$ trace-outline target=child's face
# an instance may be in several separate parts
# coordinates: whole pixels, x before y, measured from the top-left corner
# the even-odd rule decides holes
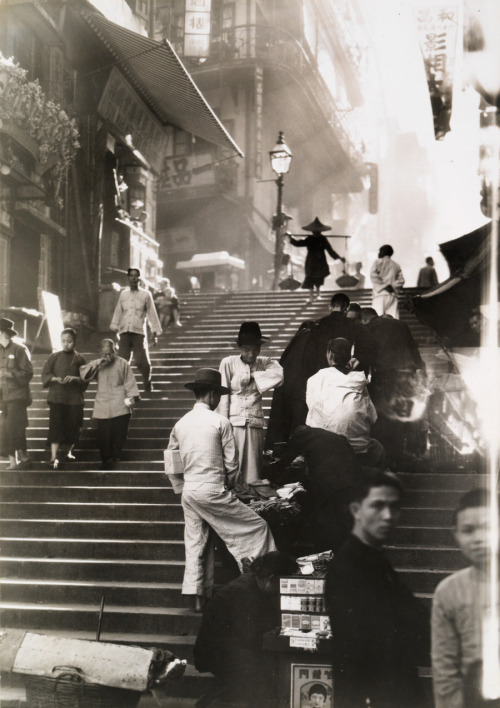
[[[462,552],[469,562],[476,567],[483,566],[487,563],[489,556],[489,535],[490,531],[489,512],[488,508],[484,506],[467,508],[458,513],[455,534],[458,543]]]
[[[325,698],[323,694],[319,693],[313,693],[310,697],[309,701],[310,703],[311,708],[321,708],[324,706],[325,702]]]
[[[241,358],[244,363],[250,365],[255,362],[260,353],[261,347],[260,345],[255,344],[253,345],[243,345],[239,347],[240,353]]]
[[[69,352],[73,350],[74,348],[75,343],[73,338],[70,333],[66,333],[61,336],[61,343],[63,351]]]

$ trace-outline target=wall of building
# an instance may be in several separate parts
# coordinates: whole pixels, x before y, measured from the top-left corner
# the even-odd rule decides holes
[[[274,146],[279,131],[283,131],[294,156],[290,172],[285,178],[283,209],[293,218],[289,227],[296,232],[317,215],[329,224],[333,217],[333,195],[362,190],[363,186],[351,153],[346,153],[347,129],[329,118],[341,105],[346,110],[348,94],[358,95],[348,85],[354,81],[352,72],[344,72],[348,59],[338,60],[343,48],[334,46],[329,18],[320,9],[326,4],[305,0],[262,2],[237,0],[232,3],[212,2],[212,54],[205,60],[184,58],[200,88],[245,153],[244,160],[231,160],[226,168],[223,162],[202,174],[196,174],[195,149],[187,159],[189,189],[177,186],[177,193],[190,203],[183,208],[172,203],[175,156],[169,156],[167,188],[163,176],[160,182],[158,224],[161,255],[171,275],[177,260],[184,260],[195,253],[222,249],[247,260],[245,283],[269,287],[272,267],[275,236],[271,228],[272,217],[276,210],[276,176],[271,170],[268,152]],[[176,46],[182,53],[182,22],[180,5],[159,0],[163,11],[163,32],[168,30],[167,14],[177,9]],[[229,179],[230,189],[216,174],[224,169],[233,171],[236,180]],[[224,155],[211,149],[211,160],[224,159]],[[213,199],[211,209],[203,200]]]

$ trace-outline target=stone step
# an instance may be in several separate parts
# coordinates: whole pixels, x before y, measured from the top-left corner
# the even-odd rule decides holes
[[[2,600],[6,602],[19,602],[35,604],[45,604],[76,603],[91,604],[100,603],[102,596],[108,602],[115,605],[137,605],[172,607],[188,607],[189,597],[181,595],[181,583],[155,583],[116,581],[48,581],[45,577],[24,579],[0,577],[0,587]]]
[[[125,606],[106,604],[103,619],[103,628],[109,632],[125,632],[135,634],[152,633],[179,635],[196,633],[200,623],[200,615],[186,608],[131,606]],[[37,604],[1,601],[0,606],[2,625],[14,628],[23,628],[27,624],[33,630],[42,630],[56,626],[63,630],[90,631],[96,627],[100,608],[99,604],[68,603],[56,604],[46,607]]]
[[[27,578],[42,577],[57,581],[83,580],[88,581],[135,581],[139,576],[143,582],[158,582],[162,583],[181,582],[183,575],[183,562],[179,560],[148,560],[106,559],[98,560],[90,557],[80,559],[13,557],[1,557],[2,575],[9,578]]]
[[[104,520],[166,521],[182,520],[182,509],[179,504],[139,504],[118,502],[114,503],[90,503],[82,504],[78,502],[68,503],[49,503],[39,504],[35,502],[1,502],[0,507],[0,519],[78,519],[91,521]]]
[[[160,540],[128,539],[109,539],[103,538],[87,540],[68,538],[39,538],[25,537],[21,538],[2,536],[2,553],[11,558],[22,557],[28,554],[32,559],[47,559],[52,558],[69,560],[88,557],[97,560],[116,560],[120,559],[131,560],[177,560],[181,561],[185,560],[184,543],[181,532],[174,536],[168,536]],[[179,525],[164,527],[168,531],[179,531]]]
[[[153,459],[149,455],[144,455],[144,459],[130,460],[122,460],[116,464],[115,469],[123,471],[130,470],[131,472],[144,471],[164,471],[163,452],[161,458]],[[93,458],[87,462],[80,461],[65,463],[66,468],[76,471],[86,471],[92,468],[98,470],[100,467],[100,458],[96,448]],[[32,461],[31,470],[36,469],[47,474],[51,472],[48,465],[50,456],[48,453],[44,454],[41,451],[35,455],[38,459]],[[0,468],[6,469],[8,462],[3,460],[1,461]],[[28,451],[30,451],[29,444],[28,445]]]
[[[11,486],[17,487],[46,486],[53,487],[58,486],[79,487],[83,486],[106,487],[137,486],[142,487],[163,486],[166,479],[164,472],[137,471],[133,473],[116,471],[85,471],[77,472],[73,471],[69,462],[68,469],[60,470],[52,470],[49,477],[46,470],[24,470],[21,475],[18,471],[0,470],[0,484],[3,490]],[[467,473],[460,474],[440,473],[399,473],[398,476],[407,491],[416,490],[453,490],[457,492],[464,492],[475,486],[481,486],[487,484],[487,475]]]
[[[401,521],[400,526],[416,526],[421,525],[426,527],[445,528],[453,528],[453,508],[449,507],[433,508],[412,508],[405,506],[402,508]]]
[[[465,564],[462,554],[457,548],[441,548],[430,546],[391,546],[386,549],[386,555],[394,566],[400,568],[410,568],[437,569],[450,571],[454,571],[463,568]]]
[[[158,441],[154,447],[149,447],[144,449],[140,449],[136,446],[128,444],[126,448],[124,445],[120,460],[120,464],[124,463],[133,464],[140,462],[146,463],[150,460],[153,462],[161,462],[163,466],[163,451],[167,446],[167,440],[162,446]],[[28,444],[28,451],[33,465],[37,467],[39,463],[48,463],[50,456],[44,445],[43,447],[39,442],[38,446]],[[100,459],[97,446],[86,449],[79,448],[74,454],[78,456],[78,462],[85,467],[84,463],[95,463]],[[144,470],[144,467],[139,468]]]
[[[464,473],[460,474],[446,473],[399,473],[398,476],[406,490],[429,490],[434,491],[438,490],[462,492],[468,491],[474,486],[487,484],[487,479],[486,475],[478,473]]]
[[[214,680],[209,674],[198,674],[193,666],[188,668],[181,680],[171,682],[160,690],[156,690],[154,696],[149,692],[144,693],[139,700],[137,708],[158,708],[158,705],[175,708],[196,708],[196,704],[199,697],[213,689],[212,685]],[[0,697],[0,708],[31,708],[26,701],[26,693],[23,679],[19,675],[19,683],[12,685],[12,673],[1,677],[2,693]],[[244,708],[240,703],[219,703],[220,708]],[[180,691],[183,695],[178,695]]]
[[[0,470],[0,485],[2,489],[14,486],[32,487],[57,486],[111,486],[119,488],[126,485],[135,485],[143,487],[162,486],[166,479],[164,472],[138,471],[132,473],[116,471],[88,471],[76,472],[69,469],[72,463],[68,463],[68,469],[62,470],[51,470],[48,476],[47,471],[25,470],[20,475],[18,471]]]
[[[126,517],[120,520],[80,519],[42,519],[24,518],[2,519],[2,533],[4,537],[17,538],[34,537],[60,539],[70,538],[93,539],[160,540],[167,538],[179,539],[183,536],[184,524],[182,514],[179,514],[179,519],[170,521],[161,520],[153,521],[149,519],[133,520]]]

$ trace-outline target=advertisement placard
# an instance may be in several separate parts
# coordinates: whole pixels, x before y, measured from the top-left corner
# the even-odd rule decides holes
[[[300,664],[291,664],[291,674],[290,708],[334,708],[333,695],[332,668],[328,665]]]

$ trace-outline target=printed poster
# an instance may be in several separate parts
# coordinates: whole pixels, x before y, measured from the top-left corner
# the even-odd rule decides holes
[[[333,695],[332,668],[328,665],[300,664],[291,664],[291,677],[290,708],[334,708]]]

